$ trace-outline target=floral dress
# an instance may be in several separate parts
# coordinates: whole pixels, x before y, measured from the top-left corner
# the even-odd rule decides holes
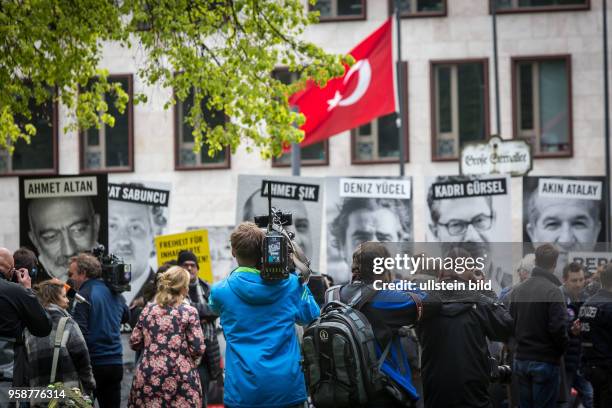
[[[149,303],[143,310],[130,338],[130,345],[135,350],[142,350],[143,354],[135,374],[129,397],[129,407],[201,407],[202,393],[197,367],[198,361],[205,351],[204,338],[196,309],[186,304],[181,304],[176,307],[162,307],[154,303]]]

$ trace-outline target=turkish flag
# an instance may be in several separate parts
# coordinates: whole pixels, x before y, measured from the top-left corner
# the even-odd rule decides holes
[[[390,17],[384,24],[353,49],[350,53],[356,60],[354,66],[346,67],[344,76],[330,80],[324,88],[320,88],[312,81],[308,82],[305,89],[296,93],[289,98],[290,105],[297,107],[300,112],[305,115],[305,123],[299,128],[305,132],[305,137],[300,144],[302,147],[319,142],[339,133],[365,124],[378,117],[395,112],[395,98],[392,62],[392,21]]]

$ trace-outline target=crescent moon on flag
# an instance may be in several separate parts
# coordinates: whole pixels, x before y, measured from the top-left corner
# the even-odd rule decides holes
[[[369,86],[371,79],[371,67],[367,59],[365,59],[357,62],[351,67],[343,81],[345,85],[355,72],[359,71],[359,76],[358,83],[352,94],[338,102],[338,105],[343,106],[348,106],[357,102],[366,92]]]

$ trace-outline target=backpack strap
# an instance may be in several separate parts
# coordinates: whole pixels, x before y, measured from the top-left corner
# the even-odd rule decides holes
[[[325,297],[325,304],[329,303],[333,301],[340,301],[340,291],[341,285],[336,285],[332,287],[331,287],[326,290]]]
[[[416,323],[420,322],[423,316],[423,304],[422,299],[415,293],[408,291],[403,292],[410,296],[415,304],[417,314],[417,318]]]
[[[375,296],[377,291],[369,285],[362,285],[358,290],[356,294],[351,298],[347,304],[350,307],[359,310],[368,302]]]
[[[65,343],[64,338],[67,336],[64,336],[65,332],[65,327],[69,317],[62,317],[59,321],[56,333],[54,344],[54,348],[52,364],[50,379],[50,384],[54,384],[56,375],[60,349]]]

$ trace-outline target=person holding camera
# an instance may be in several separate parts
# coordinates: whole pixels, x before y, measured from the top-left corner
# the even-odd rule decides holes
[[[235,408],[277,408],[302,407],[307,398],[304,379],[300,364],[301,356],[294,324],[308,324],[319,316],[319,308],[309,290],[292,272],[287,278],[273,281],[264,280],[260,273],[265,232],[252,222],[243,222],[235,228],[230,237],[232,255],[236,258],[238,266],[227,278],[215,284],[211,290],[210,307],[219,314],[226,340],[226,366],[224,406]]]
[[[15,270],[13,255],[8,249],[0,247],[0,308],[2,312],[0,316],[0,403],[3,407],[9,401],[3,400],[8,394],[8,388],[12,386],[27,386],[27,361],[23,338],[24,329],[27,328],[32,335],[42,337],[48,336],[52,328],[51,320],[31,289],[31,280],[26,269]]]
[[[507,310],[492,293],[463,289],[471,281],[483,280],[482,270],[474,269],[460,271],[453,269],[444,269],[439,272],[438,281],[458,286],[456,290],[444,290],[430,293],[438,296],[442,303],[439,314],[433,318],[424,322],[417,327],[417,332],[422,349],[422,372],[425,407],[430,408],[465,407],[489,407],[491,403],[489,387],[492,380],[500,380],[497,362],[491,355],[488,347],[489,341],[506,342],[512,334],[513,321]],[[471,254],[459,244],[448,251],[445,258],[472,258]],[[508,375],[510,369],[506,368],[502,374]]]
[[[99,260],[90,254],[82,253],[70,259],[69,266],[69,275],[74,287],[88,303],[76,303],[73,314],[74,319],[78,324],[85,339],[88,347],[96,385],[96,390],[94,394],[101,408],[114,408],[120,406],[121,396],[121,382],[123,378],[123,354],[120,329],[122,324],[129,322],[129,310],[122,296],[111,291],[101,278],[102,270]]]

